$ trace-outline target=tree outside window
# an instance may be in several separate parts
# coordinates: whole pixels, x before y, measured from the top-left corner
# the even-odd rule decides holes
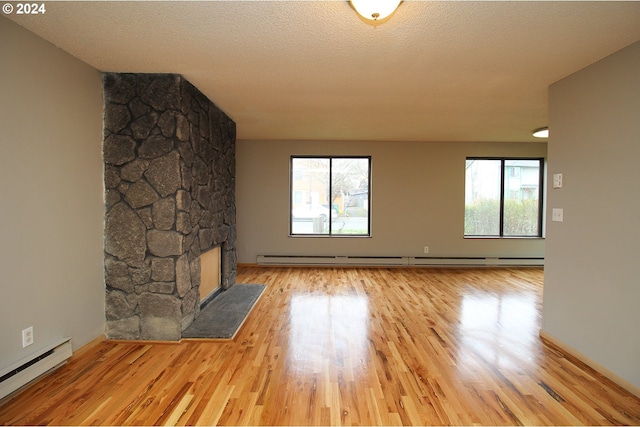
[[[370,157],[326,157],[292,156],[291,161],[291,199],[290,235],[330,236],[370,236],[370,218],[369,214],[370,200]]]

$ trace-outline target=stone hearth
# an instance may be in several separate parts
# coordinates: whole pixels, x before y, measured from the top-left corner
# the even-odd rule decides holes
[[[104,74],[105,118],[104,143],[103,147],[106,215],[105,220],[106,337],[117,339],[179,340],[182,332],[199,315],[200,254],[216,246],[221,246],[222,288],[227,289],[235,283],[236,267],[235,156],[235,123],[182,76],[170,74]]]

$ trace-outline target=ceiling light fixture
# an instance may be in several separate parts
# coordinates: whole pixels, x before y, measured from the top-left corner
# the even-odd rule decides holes
[[[402,0],[349,0],[354,9],[365,19],[375,21],[382,20],[393,14]]]
[[[549,136],[549,131],[548,127],[542,127],[544,128],[540,128],[533,131],[533,136],[537,138],[548,138]]]

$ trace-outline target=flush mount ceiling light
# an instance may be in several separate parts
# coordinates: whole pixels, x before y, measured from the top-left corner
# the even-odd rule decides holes
[[[544,128],[540,128],[533,131],[533,136],[537,138],[548,138],[549,136],[549,131],[548,127],[542,127]]]
[[[375,21],[382,20],[391,15],[397,8],[401,1],[402,0],[349,0],[354,9],[365,19]]]

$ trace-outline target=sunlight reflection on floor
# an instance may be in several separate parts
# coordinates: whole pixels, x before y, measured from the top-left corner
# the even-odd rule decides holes
[[[367,344],[369,324],[369,309],[367,297],[352,295],[305,295],[292,295],[290,310],[290,339],[288,356],[292,367],[298,371],[318,372],[323,363],[327,362],[341,366],[345,366],[344,359],[348,358],[354,361],[360,360],[364,361],[367,356]]]
[[[458,360],[458,370],[471,373],[478,370],[478,357],[497,368],[523,369],[534,363],[539,351],[540,342],[537,338],[540,327],[540,318],[536,305],[536,296],[528,293],[495,294],[491,293],[474,293],[463,295],[461,301],[459,335],[461,343]],[[464,361],[472,361],[468,366]],[[465,352],[470,354],[465,358]]]

